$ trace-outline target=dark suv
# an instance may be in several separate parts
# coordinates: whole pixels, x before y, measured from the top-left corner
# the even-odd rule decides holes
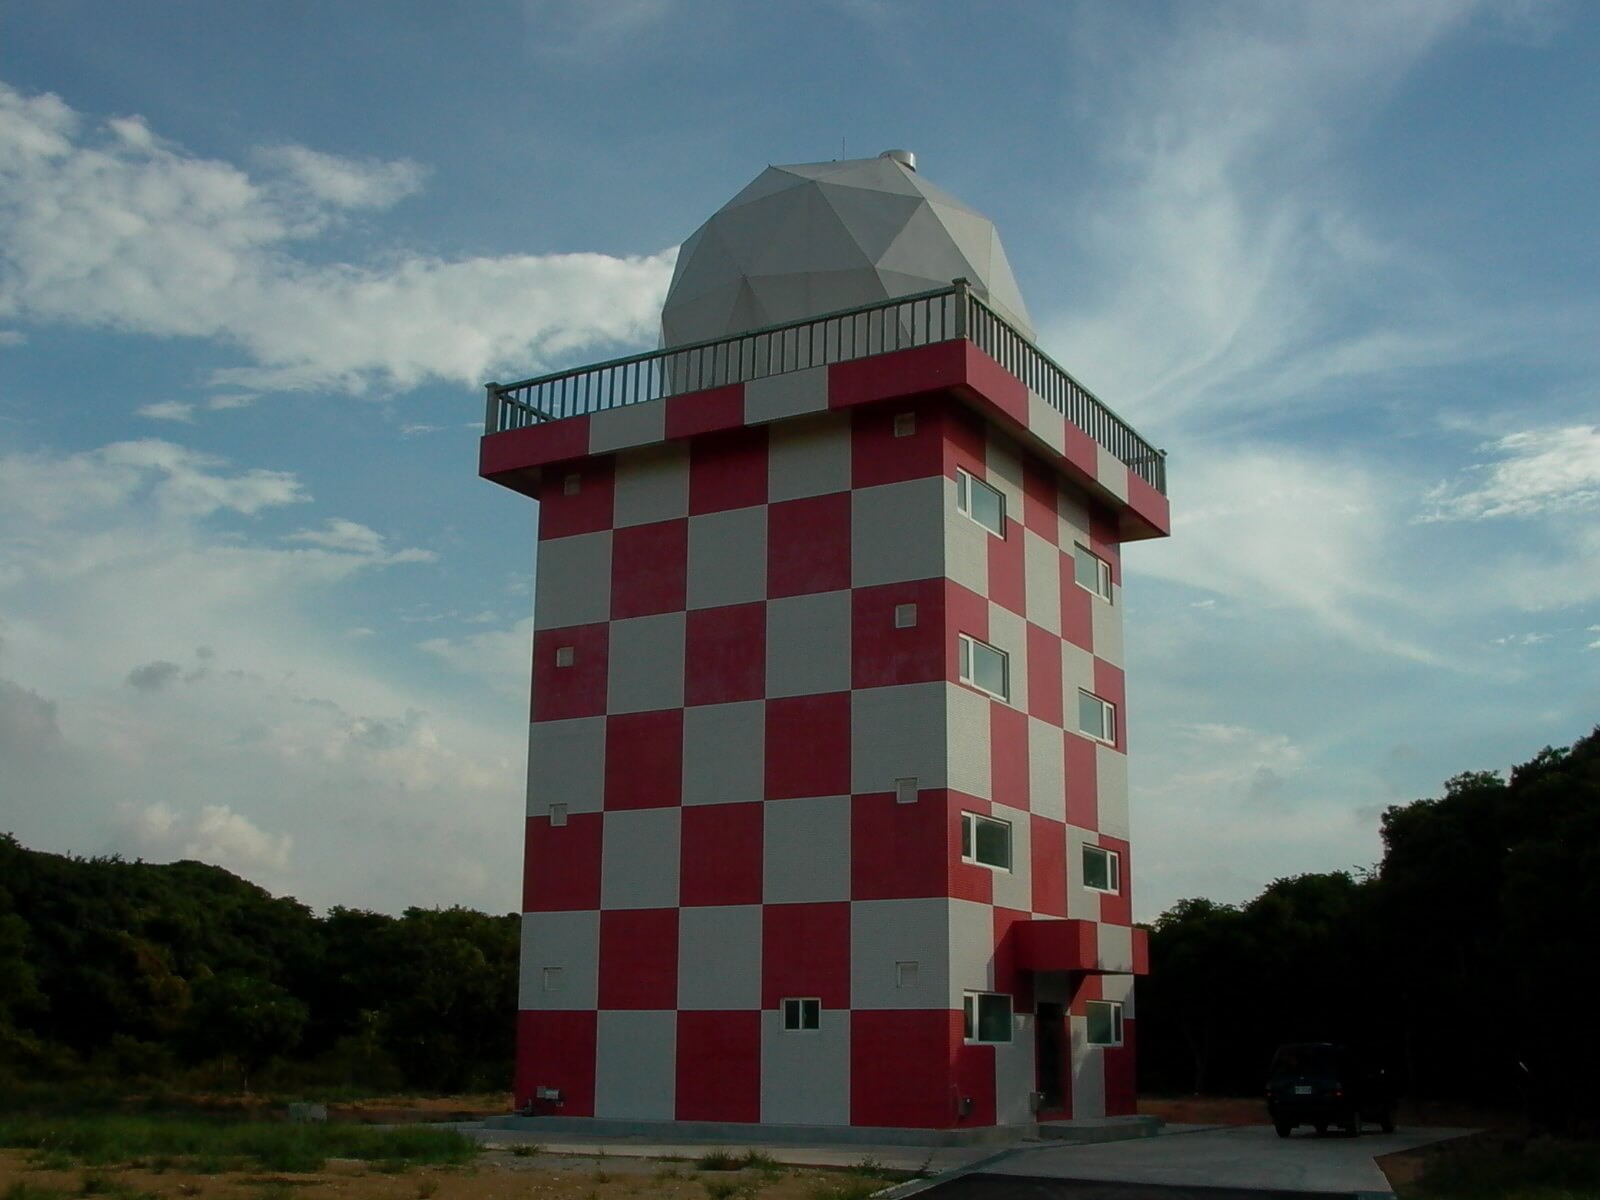
[[[1393,1132],[1395,1097],[1387,1073],[1341,1046],[1330,1043],[1294,1043],[1281,1046],[1273,1056],[1267,1089],[1267,1103],[1271,1120],[1279,1137],[1287,1137],[1296,1125],[1309,1124],[1322,1134],[1331,1126],[1341,1126],[1350,1136],[1358,1135],[1362,1122],[1378,1123],[1385,1133]]]

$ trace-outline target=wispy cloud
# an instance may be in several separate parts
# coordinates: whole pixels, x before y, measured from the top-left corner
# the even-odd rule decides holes
[[[30,95],[0,86],[0,316],[166,335],[216,339],[240,348],[249,364],[216,372],[216,381],[251,388],[406,388],[433,378],[476,384],[505,368],[527,373],[593,346],[651,340],[676,253],[618,258],[595,252],[449,260],[403,253],[375,265],[297,260],[295,246],[315,241],[354,209],[391,206],[423,182],[417,164],[344,160],[301,147],[281,146],[265,153],[266,175],[252,175],[232,163],[196,156],[164,140],[137,118],[118,118],[97,127],[53,94]]]
[[[1524,431],[1504,437],[1484,447],[1499,456],[1497,461],[1471,468],[1466,481],[1439,485],[1427,498],[1431,506],[1423,521],[1476,520],[1505,517],[1526,517],[1583,510],[1600,505],[1600,428],[1592,424]]]
[[[1159,28],[1088,11],[1085,41],[1108,58],[1128,50],[1114,71],[1093,71],[1095,108],[1107,110],[1100,180],[1069,215],[1082,275],[1093,283],[1079,289],[1073,309],[1044,319],[1044,336],[1091,386],[1103,388],[1142,421],[1174,431],[1187,415],[1211,424],[1224,415],[1277,407],[1332,380],[1363,379],[1485,352],[1485,329],[1455,303],[1440,269],[1384,238],[1364,221],[1341,169],[1344,140],[1361,127],[1395,82],[1468,19],[1471,5],[1439,1],[1379,5],[1250,6],[1173,10],[1174,22]]]
[[[178,401],[163,401],[142,406],[136,410],[136,414],[149,419],[185,423],[193,423],[194,405]]]

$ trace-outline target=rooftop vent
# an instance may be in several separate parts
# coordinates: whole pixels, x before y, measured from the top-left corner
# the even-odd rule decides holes
[[[913,151],[902,149],[889,149],[880,153],[878,157],[892,160],[903,165],[912,171],[916,171],[916,157]]]

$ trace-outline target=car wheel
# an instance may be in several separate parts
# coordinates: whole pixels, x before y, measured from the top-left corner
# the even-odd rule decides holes
[[[1280,1122],[1275,1124],[1275,1128],[1277,1135],[1281,1138],[1289,1138],[1292,1127],[1290,1124]]]

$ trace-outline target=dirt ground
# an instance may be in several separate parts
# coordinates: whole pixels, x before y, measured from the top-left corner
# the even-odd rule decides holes
[[[472,1165],[461,1167],[417,1167],[389,1173],[364,1163],[336,1159],[318,1173],[292,1174],[249,1171],[203,1174],[180,1168],[157,1171],[139,1167],[39,1169],[26,1151],[0,1150],[0,1196],[17,1185],[103,1200],[487,1200],[621,1200],[646,1196],[663,1200],[851,1200],[888,1184],[856,1173],[780,1166],[736,1171],[700,1171],[693,1163],[624,1158],[572,1158],[540,1152],[520,1158],[509,1151],[488,1150]]]

